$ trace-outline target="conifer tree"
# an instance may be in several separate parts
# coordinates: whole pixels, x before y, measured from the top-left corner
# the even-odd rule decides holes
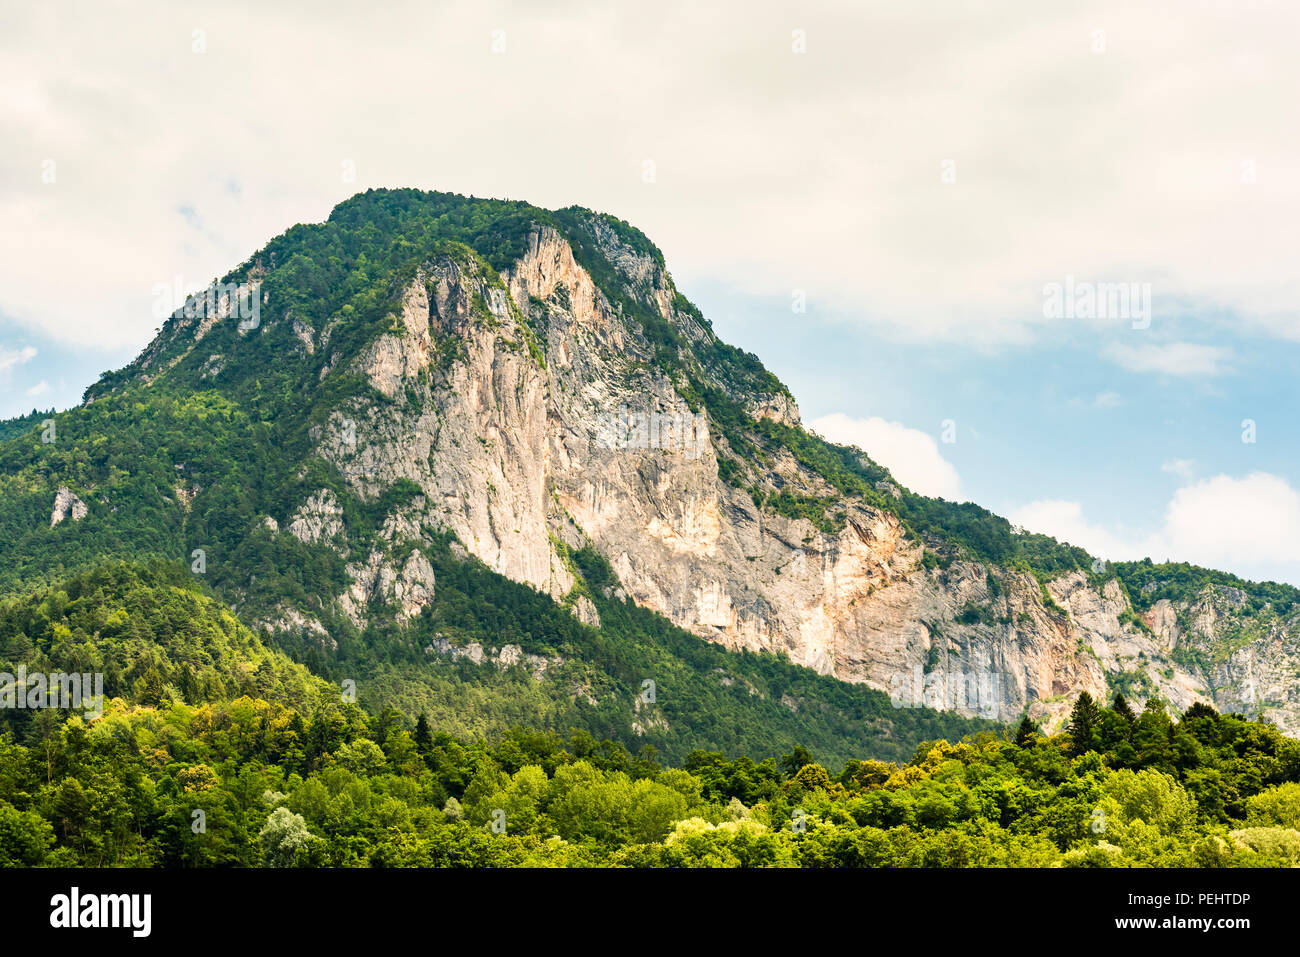
[[[1072,742],[1072,753],[1076,756],[1081,755],[1093,749],[1094,738],[1099,716],[1099,710],[1094,700],[1088,692],[1084,691],[1080,695],[1072,711],[1068,728],[1068,732]]]
[[[427,716],[422,712],[417,719],[413,737],[417,750],[422,755],[428,755],[433,746],[433,740]]]
[[[1119,716],[1131,725],[1136,721],[1136,714],[1135,714],[1122,693],[1117,693],[1115,697],[1112,710]]]
[[[1014,740],[1017,747],[1022,749],[1028,747],[1034,735],[1038,733],[1039,730],[1026,713],[1022,718],[1017,730],[1016,735]]]

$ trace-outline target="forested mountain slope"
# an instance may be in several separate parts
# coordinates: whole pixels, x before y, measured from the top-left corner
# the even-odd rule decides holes
[[[799,745],[759,761],[696,748],[666,769],[654,747],[628,748],[577,728],[565,732],[517,728],[480,738],[450,735],[392,709],[368,713],[245,630],[183,570],[160,564],[112,563],[0,605],[0,666],[12,669],[15,656],[35,668],[103,668],[107,699],[94,717],[48,709],[0,709],[0,866],[163,867],[255,866],[807,866],[1295,866],[1300,855],[1300,745],[1271,726],[1193,706],[1175,723],[1155,701],[1137,715],[1121,697],[1104,709],[1083,695],[1074,707],[1069,734],[1046,738],[1025,721],[1014,736],[982,731],[957,744],[930,741],[895,763],[852,759],[830,772]],[[625,605],[602,610],[649,622],[654,614]],[[815,695],[848,686],[816,675]],[[684,633],[673,644],[708,645]],[[498,592],[523,587],[500,578]],[[751,714],[759,728],[770,714]],[[963,731],[957,718],[943,732]]]
[[[88,389],[85,404],[56,416],[54,437],[35,416],[0,444],[0,588],[18,593],[110,559],[154,556],[188,565],[241,621],[333,681],[356,680],[363,704],[432,714],[473,734],[520,721],[560,729],[574,724],[678,754],[698,743],[705,714],[728,716],[711,734],[748,754],[757,734],[819,746],[829,755],[896,755],[916,742],[922,711],[810,677],[769,654],[835,678],[972,716],[1060,720],[1079,691],[1161,697],[1183,710],[1199,699],[1299,728],[1296,590],[1179,566],[1098,565],[1082,550],[1018,531],[982,508],[913,495],[861,451],[831,445],[803,429],[793,397],[754,357],[718,341],[705,318],[676,290],[660,253],[637,229],[607,215],[409,190],[369,191],[339,205],[324,224],[294,226],[221,280],[251,297],[223,294],[176,311],[136,361]],[[727,649],[763,655],[713,658],[677,628]],[[711,703],[725,692],[738,710]]]

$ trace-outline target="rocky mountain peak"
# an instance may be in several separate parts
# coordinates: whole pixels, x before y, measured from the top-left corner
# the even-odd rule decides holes
[[[1139,700],[1156,695],[1183,709],[1197,700],[1242,703],[1234,683],[1244,668],[1271,691],[1251,706],[1288,726],[1300,723],[1300,704],[1274,675],[1291,655],[1246,642],[1221,660],[1223,634],[1261,616],[1247,590],[1227,582],[1211,592],[1170,596],[1139,567],[1099,572],[1083,550],[1018,531],[982,508],[915,496],[861,450],[836,447],[803,430],[793,396],[755,357],[721,342],[703,315],[676,289],[660,251],[639,231],[611,215],[409,190],[376,190],[341,203],[325,223],[291,228],[228,275],[197,307],[179,309],[131,367],[104,377],[87,395],[95,401],[135,389],[178,397],[201,396],[271,436],[286,475],[251,527],[331,554],[343,574],[332,594],[260,610],[263,623],[324,630],[332,613],[363,629],[377,614],[408,620],[436,595],[432,569],[414,556],[437,535],[449,535],[489,568],[548,595],[591,624],[599,619],[572,554],[589,549],[605,557],[627,599],[727,648],[777,652],[800,665],[897,694],[899,707],[931,705],[1009,721],[1023,713],[1057,721],[1080,689],[1102,698],[1120,687]],[[1280,623],[1260,639],[1290,650],[1293,623]]]

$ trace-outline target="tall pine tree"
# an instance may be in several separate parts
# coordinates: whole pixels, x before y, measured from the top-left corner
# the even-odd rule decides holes
[[[1131,726],[1136,720],[1136,714],[1135,714],[1122,693],[1117,692],[1114,701],[1112,709],[1116,714],[1122,718]]]
[[[1072,711],[1068,731],[1072,743],[1071,752],[1075,757],[1093,749],[1095,734],[1100,715],[1098,706],[1089,693],[1085,691],[1080,694]]]
[[[1027,713],[1022,719],[1017,730],[1015,738],[1015,745],[1020,748],[1026,748],[1031,742],[1034,735],[1038,733],[1039,729],[1029,717]]]
[[[418,752],[423,756],[427,756],[432,750],[433,742],[430,726],[426,714],[421,713],[417,719],[413,739]]]

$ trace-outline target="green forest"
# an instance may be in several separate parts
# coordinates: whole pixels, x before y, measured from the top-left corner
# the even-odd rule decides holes
[[[895,761],[863,754],[821,759],[802,743],[756,755],[694,747],[674,761],[653,744],[603,737],[586,728],[544,729],[511,726],[483,736],[436,730],[424,712],[412,720],[393,707],[367,711],[345,691],[264,645],[177,566],[112,563],[0,605],[0,666],[106,672],[103,716],[92,720],[47,709],[0,710],[0,863],[7,866],[332,867],[657,867],[1292,866],[1300,862],[1300,744],[1269,725],[1195,706],[1175,720],[1155,698],[1138,714],[1119,695],[1109,707],[1080,696],[1065,733],[1045,737],[1027,718],[1018,728],[943,729],[959,743],[924,739]]]

